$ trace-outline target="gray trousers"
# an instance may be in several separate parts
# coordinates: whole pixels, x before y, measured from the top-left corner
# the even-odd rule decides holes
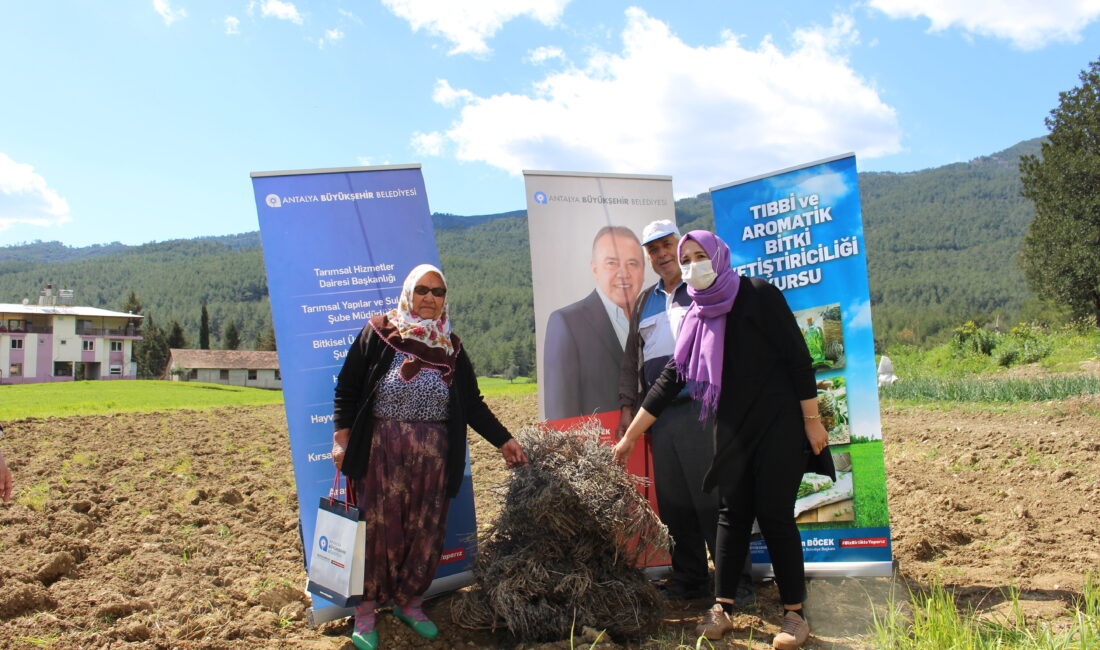
[[[690,589],[707,587],[709,570],[707,551],[715,554],[718,520],[719,497],[717,491],[707,495],[702,489],[703,478],[710,466],[714,456],[713,422],[699,422],[699,403],[689,399],[683,399],[668,406],[650,429],[656,494],[660,518],[667,527],[674,543],[672,554],[672,580]]]

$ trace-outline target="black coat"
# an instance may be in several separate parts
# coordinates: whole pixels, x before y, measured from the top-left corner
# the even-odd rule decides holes
[[[708,492],[717,486],[724,495],[738,485],[760,440],[766,435],[782,435],[792,440],[790,462],[808,463],[806,470],[836,478],[832,458],[827,449],[814,456],[805,437],[800,401],[817,397],[816,377],[804,338],[781,292],[768,282],[757,278],[742,277],[737,295],[726,322],[722,368],[722,388],[716,411],[715,457],[702,485]],[[686,385],[670,361],[643,401],[642,407],[656,416]]]
[[[372,406],[378,384],[393,363],[396,351],[373,331],[369,323],[359,334],[351,346],[337,380],[334,403],[334,425],[337,430],[347,428],[351,431],[341,470],[348,478],[356,479],[364,476],[369,463],[373,426]],[[460,342],[454,337],[455,345],[459,350],[452,382],[449,388],[448,451],[446,462],[447,497],[453,498],[460,488],[464,472],[467,424],[498,448],[513,438],[483,401],[472,365]]]

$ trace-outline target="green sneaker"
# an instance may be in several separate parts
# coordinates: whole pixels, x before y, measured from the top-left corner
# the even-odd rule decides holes
[[[379,639],[377,631],[372,631],[361,634],[359,633],[353,633],[351,637],[354,646],[360,650],[377,650],[379,643]]]
[[[394,616],[400,620],[421,636],[428,639],[433,639],[437,637],[439,633],[437,626],[428,618],[421,608],[419,598],[403,607],[395,607],[393,611]]]
[[[355,612],[352,639],[354,646],[360,650],[377,650],[379,643],[379,639],[376,629],[376,603],[372,600],[367,600],[357,605]]]

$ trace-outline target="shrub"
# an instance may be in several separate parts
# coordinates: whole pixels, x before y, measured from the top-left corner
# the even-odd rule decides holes
[[[968,321],[961,326],[955,328],[952,342],[952,346],[959,355],[976,354],[990,356],[1004,336],[998,332],[982,328],[973,321]]]

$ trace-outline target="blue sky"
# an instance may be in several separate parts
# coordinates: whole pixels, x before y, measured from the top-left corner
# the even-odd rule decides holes
[[[1072,0],[864,0],[859,2],[700,0],[694,2],[545,0],[329,0],[111,0],[6,0],[0,4],[0,246],[40,240],[79,246],[116,241],[133,244],[258,230],[249,172],[411,163],[422,164],[431,210],[467,216],[524,209],[523,169],[672,175],[676,197],[692,196],[715,186],[853,150],[861,171],[910,171],[972,159],[1046,133],[1044,118],[1098,53],[1100,5]]]

